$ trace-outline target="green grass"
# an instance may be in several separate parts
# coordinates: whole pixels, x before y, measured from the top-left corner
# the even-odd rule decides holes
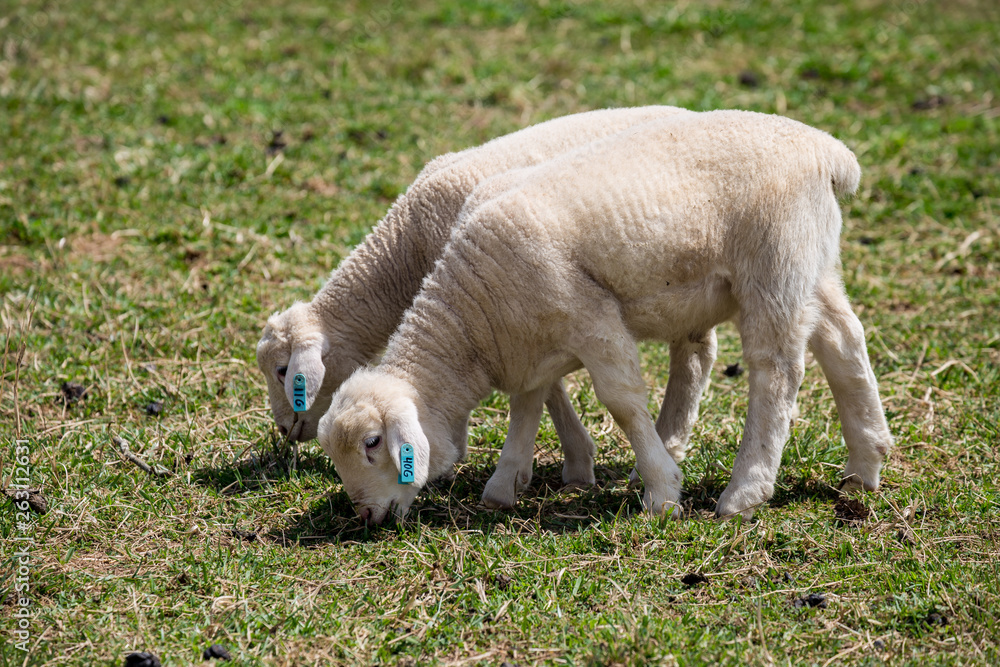
[[[231,0],[121,3],[23,0],[0,15],[0,326],[5,350],[0,370],[0,484],[16,476],[14,439],[29,443],[31,485],[42,490],[50,509],[21,530],[10,502],[0,512],[4,575],[0,582],[0,665],[120,665],[129,650],[152,650],[168,665],[197,664],[205,646],[224,643],[242,665],[413,664],[1000,664],[1000,433],[1000,154],[1000,11],[989,0],[825,3],[807,0],[784,3],[396,2],[380,5]],[[314,442],[304,447],[298,471],[286,468],[254,361],[254,347],[267,314],[310,296],[429,159],[545,119],[594,107],[653,104],[779,112],[835,134],[857,153],[865,172],[859,196],[845,205],[844,281],[868,333],[869,350],[896,442],[880,492],[862,498],[872,515],[858,524],[836,518],[834,489],[845,455],[833,401],[816,364],[809,365],[774,499],[751,523],[717,523],[708,518],[734,458],[746,410],[747,378],[722,376],[741,354],[732,326],[720,330],[720,356],[683,471],[691,519],[668,524],[641,514],[638,496],[624,487],[632,455],[581,373],[573,377],[572,397],[599,444],[599,485],[588,491],[560,490],[558,444],[548,421],[539,436],[535,483],[512,513],[487,511],[477,502],[505,435],[507,398],[494,395],[474,415],[469,457],[450,479],[425,490],[405,522],[367,531],[355,516],[331,465]],[[16,649],[15,539],[31,534],[29,652]],[[666,351],[650,344],[642,349],[654,408],[666,379]],[[112,436],[174,474],[152,478],[117,455]],[[82,401],[63,401],[64,381],[86,387]],[[795,607],[808,593],[825,594],[826,607]],[[708,582],[683,583],[694,572]]]

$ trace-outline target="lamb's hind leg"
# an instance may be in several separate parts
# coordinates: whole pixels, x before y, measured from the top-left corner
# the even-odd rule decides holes
[[[496,470],[487,483],[483,495],[483,503],[492,508],[509,508],[514,506],[520,492],[531,483],[534,452],[534,444],[540,422],[545,399],[549,392],[550,386],[544,386],[535,391],[510,396],[510,422],[507,435]]]
[[[892,444],[892,440],[879,397],[877,383],[868,358],[863,326],[851,309],[839,280],[831,277],[822,282],[817,291],[821,315],[809,342],[810,347],[823,370],[833,394],[841,421],[843,435],[849,454],[841,486],[846,489],[861,488],[876,490],[879,484],[881,466]]]
[[[733,466],[731,482],[720,496],[716,510],[716,517],[725,518],[740,515],[749,519],[757,507],[771,498],[796,401],[796,395],[804,374],[804,351],[815,317],[815,304],[802,304],[796,307],[783,304],[786,309],[781,313],[769,311],[766,299],[761,298],[742,305],[740,324],[744,360],[749,368],[749,404],[743,439]]]
[[[562,479],[564,484],[576,486],[589,486],[595,484],[594,466],[595,444],[576,413],[561,380],[551,384],[545,404],[548,409],[559,438],[564,456]]]

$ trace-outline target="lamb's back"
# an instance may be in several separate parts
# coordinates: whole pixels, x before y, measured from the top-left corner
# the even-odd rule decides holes
[[[856,158],[842,143],[825,133],[787,118],[749,112],[721,111],[685,114],[658,119],[595,142],[533,168],[516,185],[475,212],[473,224],[493,228],[487,233],[470,230],[471,235],[510,237],[506,245],[524,244],[522,255],[532,256],[540,246],[584,267],[598,282],[621,280],[624,293],[645,290],[651,285],[697,280],[722,268],[729,235],[785,235],[779,225],[800,224],[780,218],[800,204],[800,197],[827,197],[835,207],[835,192],[856,187]]]

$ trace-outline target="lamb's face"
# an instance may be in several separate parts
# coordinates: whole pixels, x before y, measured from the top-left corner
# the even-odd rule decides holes
[[[362,519],[371,524],[380,524],[392,511],[403,517],[428,477],[429,447],[420,424],[412,387],[404,381],[379,374],[377,370],[363,369],[351,376],[334,396],[330,409],[319,425],[319,443],[332,460],[347,493]],[[400,483],[400,453],[404,442],[412,445],[414,457],[414,482]]]
[[[256,353],[258,368],[265,378],[273,418],[282,434],[286,435],[291,431],[295,421],[295,414],[285,395],[284,386],[291,350],[288,341],[280,339],[269,323],[265,330],[258,344]]]
[[[319,421],[329,407],[333,391],[329,381],[335,379],[327,376],[322,354],[326,346],[325,339],[303,315],[305,304],[297,304],[291,308],[270,318],[257,345],[257,360],[259,369],[265,378],[273,417],[281,433],[293,441],[307,441],[316,437]],[[303,373],[311,385],[307,387],[308,409],[297,413],[292,407],[291,388],[292,379],[297,372]]]

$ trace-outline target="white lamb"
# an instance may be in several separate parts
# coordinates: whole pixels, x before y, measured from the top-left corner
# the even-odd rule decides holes
[[[677,513],[682,474],[659,438],[649,415],[636,345],[638,340],[685,341],[705,347],[713,327],[728,319],[737,322],[749,371],[749,405],[743,440],[715,514],[748,516],[771,496],[809,344],[826,374],[838,408],[849,453],[845,479],[874,490],[891,440],[867,354],[862,326],[850,308],[839,277],[840,212],[836,197],[856,191],[861,172],[853,153],[828,134],[786,118],[739,111],[682,114],[640,125],[504,179],[504,188],[463,217],[442,256],[392,338],[378,367],[359,370],[341,386],[319,427],[319,438],[363,520],[380,523],[393,507],[402,516],[426,482],[449,472],[466,447],[454,437],[470,412],[492,386],[512,394],[511,405],[536,422],[550,384],[583,364],[590,373],[596,393],[630,440],[645,488],[643,502],[648,511]],[[531,437],[508,438],[491,483],[507,484],[531,467]],[[400,452],[404,442],[413,446],[414,483],[399,484]]]
[[[401,195],[386,216],[330,277],[310,303],[297,303],[268,320],[257,348],[257,362],[266,380],[273,416],[281,431],[294,442],[314,439],[319,418],[327,411],[333,393],[354,370],[373,359],[382,350],[441,253],[468,196],[479,183],[511,169],[535,164],[599,138],[648,120],[691,112],[673,107],[655,106],[639,108],[599,110],[555,119],[494,140],[482,146],[440,157],[428,164],[405,194]],[[577,417],[559,378],[548,384],[546,401],[565,452],[563,479],[567,484],[593,484],[594,444]],[[306,377],[306,411],[295,414],[291,378],[299,372]],[[687,434],[696,415],[699,393],[681,410],[691,418],[665,430]],[[532,440],[538,424],[523,426],[516,399],[511,412],[512,434],[530,431]],[[457,441],[465,438],[465,425],[463,421],[450,436]],[[518,481],[518,490],[529,484],[531,467]],[[497,504],[513,504],[514,487]],[[676,382],[668,383],[668,392],[681,393],[672,386],[684,380],[680,373]],[[675,351],[680,366],[686,351],[679,349]]]

